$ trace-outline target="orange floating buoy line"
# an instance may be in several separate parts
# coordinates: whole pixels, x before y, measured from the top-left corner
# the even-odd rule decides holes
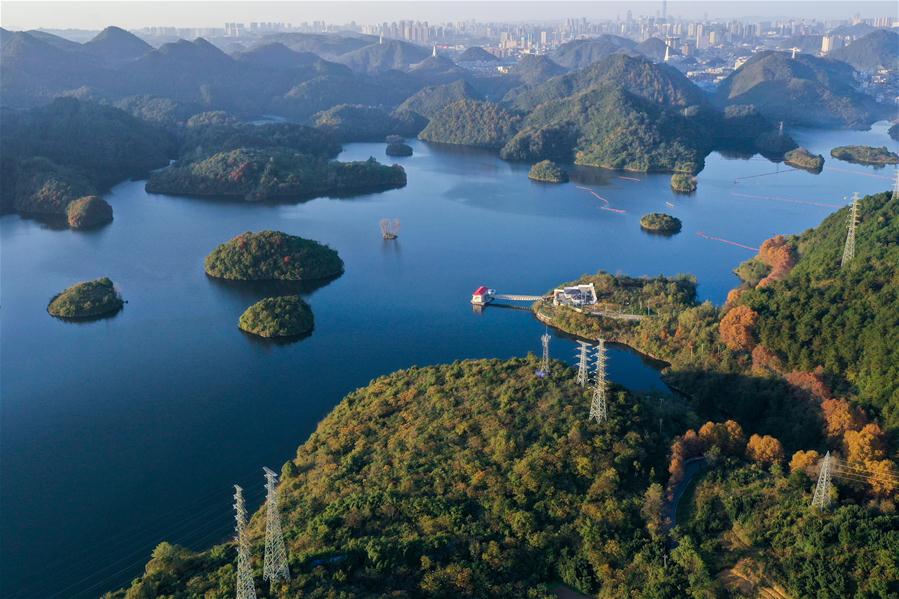
[[[621,214],[626,213],[626,211],[622,209],[612,208],[609,201],[605,198],[601,196],[594,191],[586,187],[576,186],[577,188],[588,192],[598,199],[604,203],[600,208],[601,209]]]
[[[736,242],[722,238],[708,235],[703,232],[696,232],[697,236],[707,239],[724,243],[728,244],[749,250],[756,252],[758,252],[759,248],[746,245]]]

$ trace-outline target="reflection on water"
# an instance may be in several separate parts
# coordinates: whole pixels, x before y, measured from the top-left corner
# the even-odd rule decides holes
[[[405,367],[469,358],[518,356],[537,351],[544,328],[528,311],[491,306],[477,314],[470,306],[471,291],[483,283],[503,293],[538,294],[597,269],[634,275],[694,273],[703,299],[721,302],[736,280],[731,270],[753,252],[709,238],[731,239],[753,247],[777,233],[797,233],[817,224],[855,190],[864,193],[890,189],[889,173],[858,166],[834,170],[830,158],[821,175],[787,171],[763,159],[737,160],[711,154],[691,196],[673,194],[668,174],[635,174],[571,167],[571,184],[535,185],[526,178],[529,165],[503,162],[490,151],[410,142],[415,155],[402,159],[410,183],[403,189],[339,200],[322,198],[293,204],[252,204],[146,194],[142,182],[125,182],[105,196],[116,212],[113,224],[89,233],[50,229],[38,222],[14,216],[0,217],[2,256],[0,382],[3,459],[0,463],[0,537],[9,550],[3,553],[0,596],[29,585],[25,596],[42,598],[73,584],[64,597],[94,596],[137,575],[154,545],[162,538],[201,547],[231,534],[231,484],[261,489],[260,467],[281,465],[343,395],[385,373]],[[206,277],[202,259],[219,244],[243,232],[276,229],[324,242],[339,252],[347,267],[343,277],[307,287],[281,283],[231,283]],[[285,345],[249,338],[235,326],[244,309],[262,297],[287,293],[303,294],[316,316],[313,335]],[[115,317],[73,327],[46,313],[48,299],[72,283],[109,275],[130,303]],[[654,364],[626,348],[611,347],[611,379],[634,389],[664,391]],[[817,154],[848,143],[895,146],[881,125],[869,132],[796,132],[797,141]],[[643,234],[638,219],[647,212],[668,212],[683,220],[682,233],[666,238]],[[383,157],[385,144],[353,144],[344,149],[341,160]],[[383,241],[377,224],[386,214],[403,222],[400,240]],[[214,511],[206,526],[189,532],[173,526],[201,509]],[[570,362],[575,340],[555,332],[551,355]],[[119,567],[103,569],[123,556],[131,556]],[[621,212],[610,212],[591,190]],[[55,564],[52,577],[42,576],[49,562]],[[106,542],[113,534],[122,537],[115,547]],[[141,524],[142,534],[124,533]],[[181,519],[164,517],[177,509]]]

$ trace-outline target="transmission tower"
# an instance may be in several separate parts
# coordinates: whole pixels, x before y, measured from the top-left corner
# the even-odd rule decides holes
[[[536,375],[541,378],[547,376],[549,372],[549,350],[550,336],[547,331],[541,336],[542,350],[542,355],[540,367],[536,372]]]
[[[589,418],[599,423],[603,423],[607,418],[607,413],[606,388],[607,384],[606,377],[606,356],[605,343],[603,339],[599,339],[595,356],[595,386],[591,402]]]
[[[848,229],[844,250],[841,262],[841,268],[846,266],[854,258],[855,248],[856,229],[858,222],[859,195],[857,192],[853,194],[852,202],[850,206]]]
[[[271,469],[264,467],[266,482],[267,497],[265,555],[264,553],[263,580],[269,580],[273,588],[279,579],[288,580],[290,579],[286,553],[280,519],[277,489],[276,490],[277,476]]]
[[[893,191],[892,196],[893,201],[899,200],[899,168],[895,172],[895,179]]]
[[[236,526],[236,541],[238,546],[236,592],[236,599],[256,599],[252,570],[250,564],[250,550],[249,541],[246,534],[247,515],[241,487],[235,484],[234,502]]]
[[[822,509],[826,508],[829,504],[830,500],[831,472],[831,459],[829,451],[828,451],[822,461],[820,467],[820,471],[812,502],[812,507]]]
[[[579,346],[578,355],[578,368],[576,380],[577,384],[582,387],[586,387],[589,377],[589,344],[582,341],[578,341]]]

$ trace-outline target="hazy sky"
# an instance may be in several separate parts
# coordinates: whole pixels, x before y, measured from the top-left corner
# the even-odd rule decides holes
[[[403,19],[426,20],[432,22],[465,20],[499,21],[556,20],[567,17],[584,17],[596,19],[623,17],[629,8],[636,15],[655,15],[661,8],[661,0],[650,2],[599,1],[527,2],[509,0],[434,2],[419,0],[385,2],[381,1],[249,2],[194,1],[190,2],[164,1],[149,2],[125,0],[101,2],[65,1],[4,1],[0,2],[0,24],[9,29],[52,28],[100,29],[111,24],[133,29],[154,25],[167,25],[183,27],[221,27],[224,22],[279,21],[295,23],[318,20],[339,24],[354,20],[363,24]],[[897,2],[797,0],[785,1],[750,0],[727,2],[712,0],[668,1],[668,15],[694,18],[767,17],[802,17],[824,19],[843,19],[858,13],[865,17],[897,15]]]

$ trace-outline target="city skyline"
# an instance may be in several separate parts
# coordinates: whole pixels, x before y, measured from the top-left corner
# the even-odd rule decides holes
[[[44,2],[4,2],[0,25],[9,29],[74,29],[99,30],[111,24],[130,29],[157,26],[190,27],[221,27],[224,21],[247,22],[270,21],[294,23],[324,21],[331,25],[355,24],[366,25],[406,19],[435,22],[469,21],[519,23],[536,22],[558,22],[570,17],[604,20],[624,19],[629,10],[635,16],[651,17],[661,13],[662,2],[513,2],[506,0],[480,3],[470,2],[390,2],[368,1],[326,2],[216,2],[210,1],[178,2],[83,2],[75,0]],[[788,2],[725,2],[699,1],[687,2],[672,0],[666,4],[669,19],[769,19],[786,18],[818,20],[848,19],[855,15],[867,18],[895,15],[895,4],[890,2],[856,2],[847,13],[846,3],[803,0]],[[509,10],[514,3],[514,16]]]

